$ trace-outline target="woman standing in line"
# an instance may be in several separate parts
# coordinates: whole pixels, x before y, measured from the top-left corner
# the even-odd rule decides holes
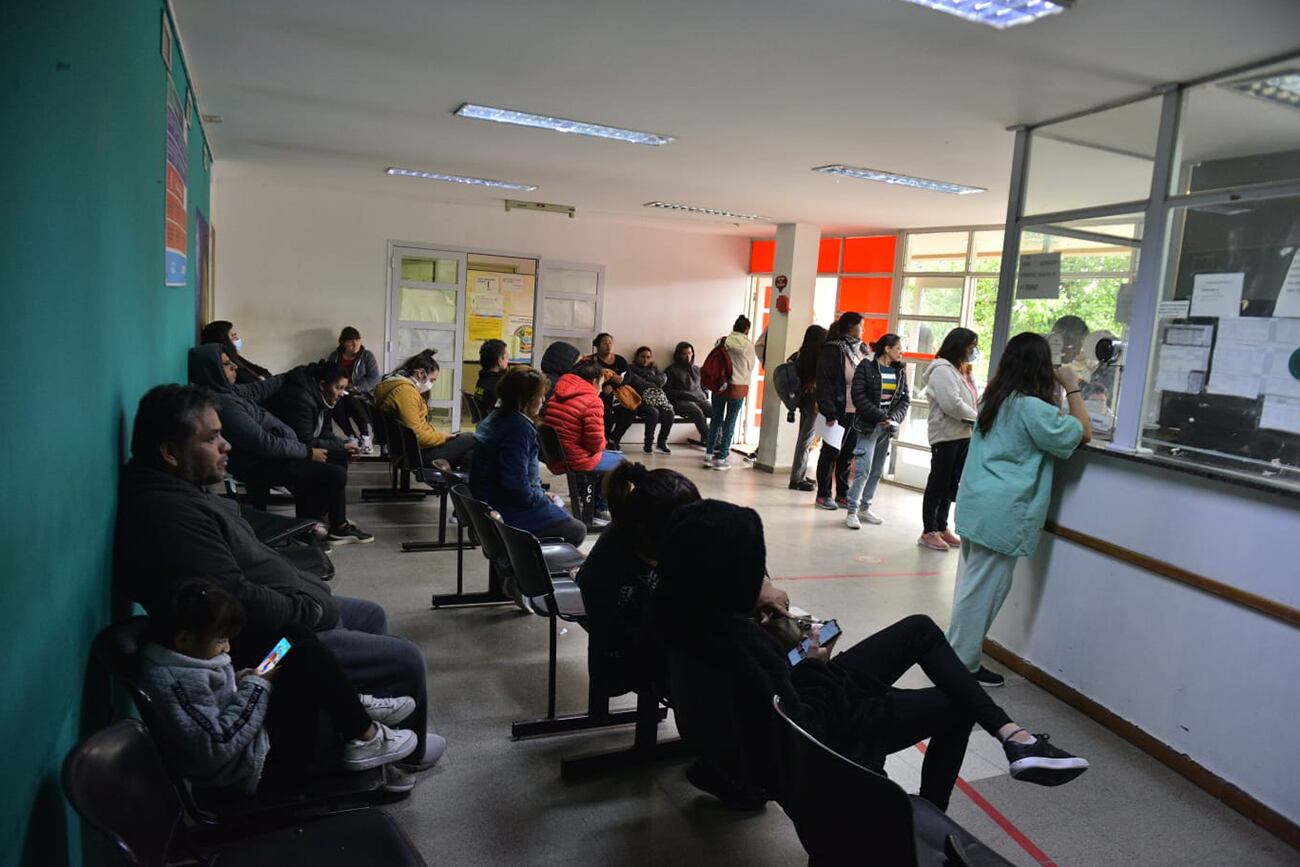
[[[731,361],[732,371],[730,382],[723,391],[715,392],[712,397],[712,410],[706,443],[705,468],[720,471],[730,470],[729,455],[735,430],[748,389],[756,359],[754,345],[747,336],[751,326],[750,320],[742,314],[736,319],[731,333],[719,340],[717,344],[724,347]]]
[[[817,361],[822,345],[826,342],[828,333],[827,329],[815,324],[806,329],[801,346],[789,360],[794,364],[799,376],[801,388],[798,408],[799,414],[799,424],[795,450],[789,482],[789,489],[803,491],[814,491],[817,486],[815,481],[807,478],[809,448],[813,439],[813,427],[817,415],[816,384]]]
[[[860,529],[860,518],[876,526],[884,520],[870,508],[883,471],[891,443],[910,406],[910,398],[904,363],[901,338],[897,334],[887,333],[870,345],[872,355],[858,365],[851,382],[851,400],[855,409],[852,478],[847,495],[846,528]]]
[[[923,533],[917,542],[921,546],[940,551],[959,547],[962,540],[948,529],[949,509],[956,496],[968,452],[971,435],[977,415],[977,389],[967,369],[978,356],[978,335],[969,329],[959,327],[949,331],[928,370],[926,392],[929,399],[928,438],[931,449],[931,467],[923,499]]]
[[[1068,366],[1053,367],[1050,345],[1041,335],[1025,332],[1008,341],[995,374],[984,392],[957,500],[961,561],[947,637],[962,662],[984,686],[1002,686],[1004,678],[979,664],[983,641],[1009,590],[1017,558],[1033,554],[1049,507],[1055,462],[1069,458],[1080,445],[1091,440],[1091,428],[1077,376]],[[1058,386],[1064,389],[1069,411],[1063,414],[1058,407]]]

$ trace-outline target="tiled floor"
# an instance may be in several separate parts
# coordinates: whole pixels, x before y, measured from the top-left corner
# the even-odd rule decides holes
[[[684,781],[684,764],[669,764],[569,785],[558,778],[561,756],[631,743],[628,729],[517,742],[509,739],[510,721],[544,713],[547,653],[546,622],[508,607],[432,611],[428,596],[455,589],[455,552],[401,554],[400,541],[434,536],[437,504],[362,504],[354,491],[351,517],[378,537],[374,544],[337,549],[335,592],[378,600],[389,612],[391,629],[419,643],[428,660],[432,726],[449,739],[448,753],[438,767],[424,775],[410,799],[389,808],[432,864],[645,864],[774,865],[807,863],[790,821],[775,804],[758,814],[726,813]],[[1016,720],[1091,760],[1093,769],[1069,786],[1049,790],[1011,780],[997,743],[976,731],[962,774],[991,811],[1015,828],[1021,843],[965,793],[955,793],[949,814],[1018,865],[1243,867],[1300,863],[1296,852],[1139,751],[1013,674],[995,697]],[[678,446],[672,455],[645,459],[647,463],[682,470],[708,495],[755,507],[765,519],[770,571],[801,608],[839,619],[849,642],[916,611],[947,624],[956,556],[917,548],[919,494],[884,484],[875,504],[887,523],[853,532],[842,527],[843,514],[814,510],[810,495],[788,491],[784,480],[749,468],[714,474],[700,469],[700,451]],[[579,711],[585,702],[585,632],[570,626],[559,638],[559,709]],[[886,769],[903,787],[916,791],[922,754],[914,748],[891,757]],[[384,484],[381,463],[356,466],[351,487]],[[468,552],[466,580],[471,588],[486,584],[486,564],[476,552]],[[924,676],[914,669],[902,685],[926,686]],[[660,736],[674,733],[670,717]]]

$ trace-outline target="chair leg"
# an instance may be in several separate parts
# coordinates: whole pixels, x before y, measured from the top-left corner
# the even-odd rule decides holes
[[[548,689],[547,719],[554,719],[556,706],[557,652],[557,619],[553,613],[549,617],[550,624],[549,645]],[[552,613],[556,604],[553,595],[549,595],[547,600],[550,604]]]
[[[512,726],[512,739],[519,739],[572,733],[580,731],[636,724],[647,711],[638,698],[638,709],[632,710],[610,711],[608,692],[598,680],[589,678],[588,701],[588,710],[584,713],[516,721]],[[658,706],[657,698],[649,708],[653,716],[650,730],[652,742],[656,724],[667,717],[667,710]],[[588,653],[588,671],[597,670],[592,664],[590,647]]]
[[[659,706],[657,691],[648,685],[638,692],[634,741],[630,747],[618,750],[589,753],[561,760],[561,777],[566,780],[574,780],[598,774],[665,761],[675,761],[688,757],[686,743],[678,738],[658,742],[657,735],[658,723],[666,717],[666,710]]]
[[[439,523],[439,534],[436,541],[415,541],[402,543],[402,552],[422,552],[446,550],[460,547],[462,543],[447,541],[447,520],[448,498],[447,490],[443,488],[439,493],[440,512]],[[474,547],[471,543],[470,547]]]

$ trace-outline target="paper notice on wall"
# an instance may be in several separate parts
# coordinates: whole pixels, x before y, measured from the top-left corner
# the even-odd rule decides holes
[[[1261,429],[1275,430],[1295,434],[1300,434],[1300,398],[1295,398],[1272,395],[1267,395],[1264,400],[1259,423]]]
[[[1054,299],[1060,296],[1061,253],[1056,252],[1020,255],[1018,282],[1016,297],[1023,299]]]
[[[534,343],[534,334],[533,317],[529,316],[508,316],[506,325],[509,360],[513,363],[531,363],[532,359]]]
[[[1157,388],[1166,391],[1185,393],[1199,393],[1205,386],[1206,374],[1209,368],[1210,352],[1209,347],[1186,346],[1162,344],[1159,352],[1157,370]]]
[[[1117,293],[1115,320],[1121,323],[1130,323],[1135,293],[1135,286],[1132,280],[1121,284]]]
[[[1244,272],[1197,274],[1194,278],[1190,315],[1194,317],[1208,317],[1229,318],[1239,316],[1241,311],[1241,301],[1244,284]]]
[[[828,425],[824,417],[819,413],[816,417],[814,423],[814,434],[831,447],[838,450],[841,446],[844,434],[844,427],[837,424],[832,426]]]
[[[1283,281],[1273,313],[1273,317],[1300,317],[1300,248],[1293,253],[1288,271]]]
[[[1220,334],[1216,341],[1210,382],[1207,390],[1214,394],[1252,398],[1256,397],[1262,392],[1264,369],[1269,356],[1263,345],[1249,343],[1233,336],[1233,332],[1243,330],[1232,326],[1236,324],[1225,320],[1220,323]]]
[[[1190,306],[1189,300],[1182,300],[1180,301],[1166,301],[1159,303],[1157,311],[1157,320],[1176,319],[1182,319],[1187,318]]]
[[[504,307],[501,287],[500,276],[491,274],[472,275],[469,296],[469,307],[472,315],[483,316],[500,316],[504,314]]]
[[[508,274],[501,276],[501,289],[505,314],[509,316],[525,316],[531,318],[534,312],[534,294],[535,278],[531,275]]]
[[[492,316],[470,315],[468,323],[469,327],[467,340],[472,343],[477,343],[491,339],[503,339],[504,318],[500,316]]]
[[[1220,347],[1226,347],[1235,353],[1240,352],[1259,352],[1262,347],[1270,342],[1272,333],[1272,320],[1265,317],[1237,317],[1223,320],[1219,323],[1218,338],[1216,346],[1216,361]]]

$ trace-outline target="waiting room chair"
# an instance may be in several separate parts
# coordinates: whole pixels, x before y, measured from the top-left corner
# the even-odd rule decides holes
[[[164,767],[187,815],[198,825],[224,829],[234,826],[280,824],[305,817],[349,811],[374,804],[399,800],[406,796],[389,793],[384,784],[382,769],[353,773],[340,770],[308,780],[297,791],[267,795],[233,796],[191,788],[180,770],[181,764],[164,737],[159,712],[148,695],[137,685],[140,666],[139,653],[147,639],[148,616],[136,616],[111,625],[100,631],[92,643],[92,657],[125,685],[148,733],[152,736]]]
[[[773,707],[788,734],[789,790],[782,803],[810,857],[810,867],[846,863],[887,865],[891,867],[1011,867],[1011,863],[978,840],[929,801],[907,793],[893,781],[836,753],[791,720],[777,695],[772,697]]]
[[[262,511],[246,505],[240,505],[240,514],[249,523],[260,541],[276,549],[277,553],[296,567],[329,582],[335,575],[335,567],[328,553],[328,549],[312,544],[316,540],[318,528],[323,534],[323,529],[316,520],[286,516]]]
[[[389,487],[368,487],[360,489],[363,502],[400,502],[419,501],[433,492],[411,488],[411,474],[405,465],[399,437],[396,429],[399,423],[390,415],[376,410],[373,416],[375,443],[384,453],[388,463],[389,475]]]
[[[457,550],[457,590],[451,594],[434,594],[431,601],[432,608],[513,603],[525,611],[529,611],[523,599],[514,588],[510,575],[509,558],[496,528],[497,522],[491,517],[489,507],[474,498],[466,485],[458,483],[448,491],[457,524],[458,541],[468,529],[488,562],[488,590],[465,593],[463,586],[463,547]]]
[[[433,541],[404,542],[401,549],[405,552],[417,552],[460,549],[464,547],[463,537],[460,543],[449,541],[447,537],[447,529],[449,513],[449,502],[448,493],[451,487],[469,480],[465,473],[424,466],[419,443],[414,431],[390,416],[386,416],[390,425],[390,445],[395,444],[401,455],[402,466],[412,477],[428,486],[430,492],[439,498],[439,537]]]
[[[476,396],[471,392],[462,390],[461,394],[470,416],[472,422],[476,425],[482,422],[485,417],[485,413]]]
[[[184,827],[182,806],[154,744],[139,720],[120,720],[90,737],[69,753],[63,768],[63,785],[69,801],[85,820],[109,837],[129,865],[164,867],[183,851],[203,865],[246,867],[285,867],[299,864],[314,867],[421,867],[425,862],[398,826],[386,814],[369,809],[321,819],[212,846],[200,845]]]
[[[569,468],[557,433],[553,427],[544,424],[538,426],[539,453],[543,463],[562,466],[569,487],[570,508],[572,515],[586,526],[588,533],[598,533],[604,530],[605,524],[596,524],[594,520],[595,499],[599,483],[599,476],[593,472],[575,471]]]

